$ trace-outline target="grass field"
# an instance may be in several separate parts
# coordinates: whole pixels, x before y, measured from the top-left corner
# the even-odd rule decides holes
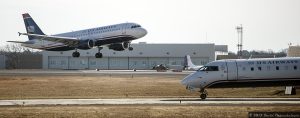
[[[178,98],[189,97],[198,97],[198,92],[189,92],[179,83],[184,76],[184,75],[129,75],[115,75],[89,76],[84,75],[80,76],[0,76],[0,99],[21,99],[54,98],[151,98],[174,97]],[[300,106],[290,105],[292,106],[274,106],[270,105],[256,106],[243,106],[239,105],[229,106],[213,106],[191,105],[93,105],[89,106],[0,106],[0,117],[6,117],[11,118],[15,117],[46,118],[54,117],[63,118],[81,118],[86,117],[90,118],[97,117],[106,118],[110,117],[117,118],[129,118],[133,117],[140,118],[183,118],[187,117],[200,118],[207,117],[214,118],[235,117],[239,118],[244,117],[248,117],[248,113],[257,111],[264,112],[264,111],[271,112],[287,112],[300,111]],[[255,88],[225,89],[208,89],[209,95],[208,97],[300,97],[299,95],[287,96],[283,94],[285,88],[281,87],[271,87],[267,88]]]
[[[101,76],[0,76],[0,99],[25,99],[48,98],[141,98],[164,97],[198,97],[199,93],[187,91],[184,86],[179,83],[184,76],[184,75],[137,75],[105,75]],[[284,91],[284,87],[270,87],[266,88],[247,88],[231,89],[233,88],[225,89],[208,89],[208,97],[300,97],[300,95],[293,95],[287,96],[283,94]]]
[[[41,118],[39,117],[48,118],[54,118],[52,117],[61,118],[65,118],[69,117],[74,118],[106,118],[110,117],[115,118],[129,118],[133,117],[138,118],[184,118],[188,117],[195,118],[247,118],[249,112],[295,112],[300,111],[300,106],[196,106],[174,105],[165,106],[161,105],[118,105],[112,106],[101,105],[97,106],[47,106],[39,107],[41,106],[33,107],[0,107],[0,117],[7,117],[11,118],[16,117],[20,117]]]

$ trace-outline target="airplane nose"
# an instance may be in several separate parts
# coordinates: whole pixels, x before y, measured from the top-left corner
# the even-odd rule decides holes
[[[193,75],[193,73],[189,75],[184,78],[181,82],[181,84],[186,86],[190,84],[191,79]]]
[[[147,30],[143,28],[142,27],[141,35],[142,33],[142,37],[146,35],[147,34]]]

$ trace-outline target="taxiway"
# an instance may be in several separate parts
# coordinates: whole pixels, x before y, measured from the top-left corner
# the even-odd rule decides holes
[[[155,105],[159,105],[163,104],[168,105],[184,104],[197,105],[251,105],[300,105],[300,98],[207,98],[206,100],[202,100],[197,98],[143,98],[139,99],[44,99],[12,100],[0,100],[0,106],[18,106],[23,105],[28,106],[43,105]]]

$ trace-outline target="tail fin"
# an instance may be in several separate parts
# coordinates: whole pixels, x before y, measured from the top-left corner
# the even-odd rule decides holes
[[[190,67],[194,67],[196,65],[193,64],[191,59],[189,55],[186,55],[185,57],[185,61],[184,59],[185,63],[184,61],[185,67],[189,68]]]
[[[28,13],[23,13],[25,14],[22,14],[24,21],[26,30],[28,34],[37,34],[44,35],[44,33],[42,31],[31,17]],[[29,40],[32,40],[33,38],[32,36],[28,36]]]

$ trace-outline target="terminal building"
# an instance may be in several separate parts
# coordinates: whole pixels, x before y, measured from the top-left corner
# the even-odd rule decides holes
[[[136,44],[132,44],[133,49],[132,51],[126,50],[122,51],[118,51],[110,50],[105,46],[101,51],[103,54],[103,58],[95,58],[94,56],[97,51],[97,47],[89,50],[78,50],[80,53],[80,57],[76,58],[72,57],[72,51],[64,51],[60,52],[48,51],[43,51],[43,69],[99,69],[112,70],[119,69],[123,70],[132,69],[152,69],[156,65],[160,64],[171,65],[184,65],[184,55],[190,55],[192,60],[195,65],[203,65],[209,62],[214,61],[216,57],[216,53],[224,55],[228,54],[227,45],[203,44],[148,44],[143,42]]]

